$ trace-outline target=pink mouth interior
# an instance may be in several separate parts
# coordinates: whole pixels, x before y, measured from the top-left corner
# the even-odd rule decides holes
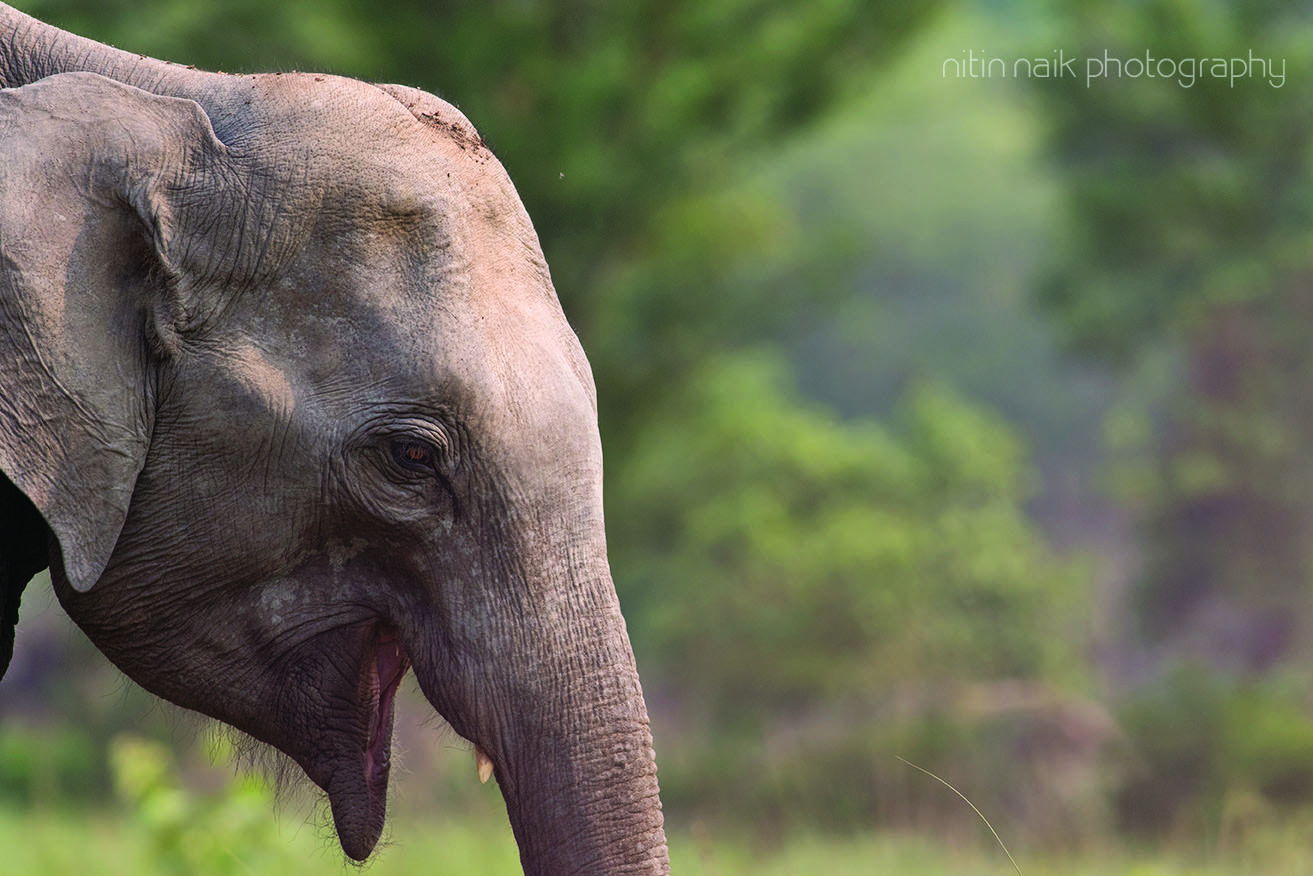
[[[391,747],[390,728],[396,691],[409,666],[409,662],[398,638],[389,631],[381,631],[379,637],[374,663],[377,698],[370,730],[367,751],[367,773],[371,780],[388,771],[390,764],[390,751]]]

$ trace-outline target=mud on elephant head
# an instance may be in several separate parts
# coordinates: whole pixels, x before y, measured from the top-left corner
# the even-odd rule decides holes
[[[410,668],[431,705],[494,766],[527,873],[667,872],[668,867],[648,717],[606,559],[595,394],[588,363],[560,308],[536,235],[506,173],[459,111],[425,92],[322,75],[216,75],[131,55],[61,32],[0,4],[0,473],[0,657],[7,664],[21,589],[47,564],[63,608],[120,669],[156,695],[222,720],[290,755],[328,795],[343,850],[361,860],[374,848],[384,821],[394,692]]]

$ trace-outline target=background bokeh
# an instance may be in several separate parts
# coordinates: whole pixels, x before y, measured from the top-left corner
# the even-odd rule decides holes
[[[886,0],[558,0],[228,0],[18,0],[17,7],[66,29],[140,53],[232,72],[311,69],[421,86],[460,105],[508,168],[537,227],[564,307],[587,349],[599,384],[612,564],[652,711],[675,870],[685,873],[1005,873],[1013,867],[962,799],[900,758],[941,775],[986,814],[1027,873],[1313,873],[1313,78],[1313,12],[1286,2],[975,0],[903,3]],[[275,821],[269,785],[241,770],[241,748],[123,681],[66,620],[40,582],[25,597],[14,662],[0,693],[0,871],[32,873],[328,873],[343,866],[318,809],[290,784]],[[516,855],[495,788],[477,785],[470,751],[414,696],[402,704],[393,847],[383,849],[375,872],[516,873]],[[1086,58],[1258,58],[1284,66],[1281,86],[1251,66],[1242,78],[1105,77],[1086,82]],[[1013,59],[1075,57],[1072,75],[1013,77]],[[946,60],[1005,58],[1007,75],[958,75]]]

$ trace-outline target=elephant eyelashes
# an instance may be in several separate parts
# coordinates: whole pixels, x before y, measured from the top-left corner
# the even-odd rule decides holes
[[[416,440],[400,439],[391,442],[391,454],[394,460],[400,467],[409,471],[420,473],[437,473],[437,452],[432,446],[425,442]]]

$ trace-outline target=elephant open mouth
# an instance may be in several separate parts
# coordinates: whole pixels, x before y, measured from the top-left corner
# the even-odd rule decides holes
[[[372,718],[365,755],[367,782],[372,786],[381,781],[385,784],[389,772],[395,697],[396,692],[410,664],[399,638],[391,629],[379,628],[377,635],[377,644],[371,666],[366,671],[370,673],[369,684]]]
[[[336,757],[326,761],[310,756],[307,773],[327,791],[334,820],[344,851],[355,860],[363,860],[370,854],[381,833],[385,817],[390,766],[395,695],[411,663],[400,639],[393,629],[382,624],[359,630],[356,643],[340,642],[341,646],[359,648],[358,676],[355,685],[355,718],[338,738],[343,746]]]

